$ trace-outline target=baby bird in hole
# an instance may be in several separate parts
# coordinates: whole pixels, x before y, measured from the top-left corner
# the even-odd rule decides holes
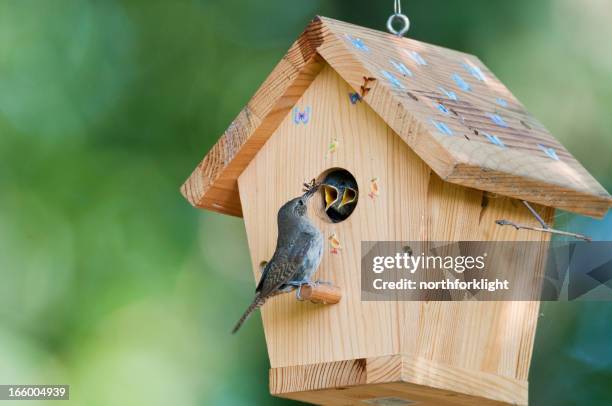
[[[305,194],[286,202],[280,209],[277,216],[278,232],[276,249],[271,259],[264,265],[261,278],[257,286],[255,296],[252,302],[235,326],[232,333],[236,333],[252,312],[259,308],[271,297],[298,288],[298,295],[303,285],[310,285],[312,277],[318,268],[322,258],[324,242],[322,234],[307,216],[307,204],[320,186],[313,181],[309,184],[305,184]]]
[[[346,219],[352,213],[356,206],[358,197],[357,183],[352,176],[348,176],[342,171],[336,171],[329,174],[322,183],[325,211],[328,217],[334,222],[339,222]]]

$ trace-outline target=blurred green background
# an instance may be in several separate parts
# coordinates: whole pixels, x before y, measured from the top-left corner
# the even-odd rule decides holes
[[[292,403],[268,396],[268,364],[260,317],[254,317],[236,337],[228,334],[254,291],[242,220],[193,209],[180,195],[178,187],[243,106],[313,16],[319,14],[382,30],[394,2],[352,1],[90,1],[0,0],[0,384],[70,383],[72,403],[82,405],[239,405]],[[496,1],[404,0],[403,8],[413,21],[413,38],[477,54],[610,192],[612,188],[612,3],[608,0],[528,0]],[[612,303],[546,303],[542,309],[530,379],[530,396],[533,405],[612,405]],[[612,240],[612,214],[602,222],[559,213],[558,226]]]

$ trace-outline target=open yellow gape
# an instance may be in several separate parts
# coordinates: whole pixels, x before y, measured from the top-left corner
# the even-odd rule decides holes
[[[329,185],[324,185],[325,208],[325,212],[326,211],[337,201],[339,196],[338,189],[333,186]]]

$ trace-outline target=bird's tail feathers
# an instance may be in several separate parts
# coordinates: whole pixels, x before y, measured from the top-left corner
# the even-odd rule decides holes
[[[254,311],[260,307],[265,303],[265,299],[258,294],[253,301],[236,324],[231,333],[234,334],[240,329],[243,324],[249,317],[252,313]]]

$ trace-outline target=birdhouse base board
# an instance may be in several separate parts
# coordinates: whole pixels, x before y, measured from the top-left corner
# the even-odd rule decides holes
[[[391,405],[397,406],[414,404],[423,405],[526,405],[528,394],[527,382],[483,372],[459,368],[405,355],[388,356],[277,368],[270,369],[270,391],[272,395],[314,404],[337,405],[358,404]]]

